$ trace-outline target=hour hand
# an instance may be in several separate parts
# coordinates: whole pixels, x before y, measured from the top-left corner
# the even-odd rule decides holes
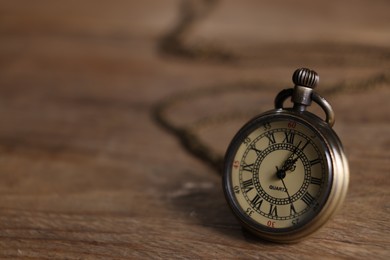
[[[298,157],[294,158],[296,159],[287,159],[283,165],[282,170],[286,171],[291,170],[289,171],[294,171],[295,169],[295,165],[296,161],[300,158]]]

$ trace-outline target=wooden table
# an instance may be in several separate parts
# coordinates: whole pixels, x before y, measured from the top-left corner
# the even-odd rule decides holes
[[[0,130],[0,257],[41,259],[178,258],[230,259],[235,258],[282,259],[344,258],[365,259],[390,259],[390,182],[388,178],[390,171],[390,21],[388,1],[329,1],[318,3],[306,0],[294,1],[109,1],[20,1],[0,1],[0,113],[2,120]],[[320,74],[319,92],[331,102],[336,112],[336,129],[345,146],[351,169],[350,189],[343,207],[325,227],[308,239],[298,244],[284,245],[263,242],[243,232],[227,206],[222,193],[220,177],[215,169],[234,132],[253,115],[272,108],[273,99],[277,92],[286,87],[291,87],[291,72],[302,66],[312,68]]]

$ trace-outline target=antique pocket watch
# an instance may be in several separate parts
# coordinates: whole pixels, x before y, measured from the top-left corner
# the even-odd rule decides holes
[[[275,108],[256,117],[243,126],[233,139],[226,153],[223,172],[223,187],[226,199],[234,214],[239,220],[245,229],[264,239],[276,242],[293,242],[301,240],[320,228],[340,206],[344,199],[348,188],[349,176],[348,162],[345,156],[341,142],[336,134],[332,129],[334,122],[334,113],[329,103],[313,90],[319,78],[316,72],[303,68],[295,71],[293,75],[294,88],[286,89],[280,92],[275,99]],[[324,111],[326,116],[325,120],[305,110],[313,101],[318,104]],[[284,102],[289,96],[294,104],[292,108],[283,107]]]

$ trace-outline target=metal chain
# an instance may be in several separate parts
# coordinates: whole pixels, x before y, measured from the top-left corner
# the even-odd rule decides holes
[[[198,60],[211,60],[227,62],[235,61],[238,58],[230,51],[225,50],[220,46],[214,46],[210,44],[204,45],[198,45],[188,46],[185,42],[185,38],[189,33],[193,27],[208,15],[215,9],[219,1],[217,0],[181,0],[179,8],[179,18],[176,24],[160,39],[158,47],[160,52],[164,55],[169,55],[177,57]]]
[[[251,84],[233,84],[229,86],[214,86],[177,94],[169,97],[157,103],[153,109],[153,118],[157,123],[178,138],[185,149],[192,155],[198,158],[214,169],[221,175],[223,160],[223,155],[215,151],[209,146],[201,140],[198,133],[203,129],[238,119],[248,119],[261,111],[242,111],[227,115],[208,116],[190,125],[184,126],[175,125],[168,117],[168,110],[171,108],[187,101],[193,101],[205,97],[216,97],[222,94],[236,92],[241,92],[247,90],[264,91],[270,89],[269,85],[259,82],[255,82]],[[246,60],[246,58],[238,55],[230,50],[228,51],[220,46],[211,46],[193,45],[185,44],[185,39],[188,35],[193,27],[208,15],[217,6],[218,0],[182,0],[180,3],[179,18],[177,22],[169,32],[160,39],[158,46],[160,53],[164,55],[168,55],[195,60],[218,61],[225,63],[229,63]],[[384,86],[389,87],[390,83],[390,74],[380,73],[361,81],[349,83],[350,82],[341,82],[327,88],[322,88],[321,93],[327,97],[344,93],[367,91],[377,87]],[[387,62],[386,57],[380,60]]]
[[[215,170],[220,175],[223,163],[223,155],[213,150],[212,148],[202,141],[197,133],[203,128],[215,126],[232,120],[243,119],[248,119],[262,111],[247,111],[226,115],[209,116],[187,126],[180,126],[169,120],[168,113],[169,109],[182,103],[184,104],[188,101],[193,101],[205,97],[217,97],[223,94],[235,92],[242,92],[247,90],[264,91],[270,89],[267,84],[259,82],[257,83],[242,85],[242,83],[226,86],[214,86],[176,94],[161,101],[156,104],[153,109],[153,117],[157,123],[172,134],[179,139],[184,148],[192,155],[201,160]],[[330,87],[324,88],[322,92],[325,96],[334,96],[346,93],[354,93],[367,91],[380,87],[390,87],[390,74],[380,73],[357,83],[341,82]]]

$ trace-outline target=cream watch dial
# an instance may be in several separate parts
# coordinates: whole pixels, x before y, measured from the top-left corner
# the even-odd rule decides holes
[[[289,230],[300,227],[315,217],[321,209],[326,200],[329,193],[328,159],[325,153],[324,144],[319,136],[311,128],[300,122],[283,119],[266,121],[260,126],[243,136],[234,156],[231,168],[230,182],[232,187],[236,206],[247,218],[271,232],[281,230]]]

